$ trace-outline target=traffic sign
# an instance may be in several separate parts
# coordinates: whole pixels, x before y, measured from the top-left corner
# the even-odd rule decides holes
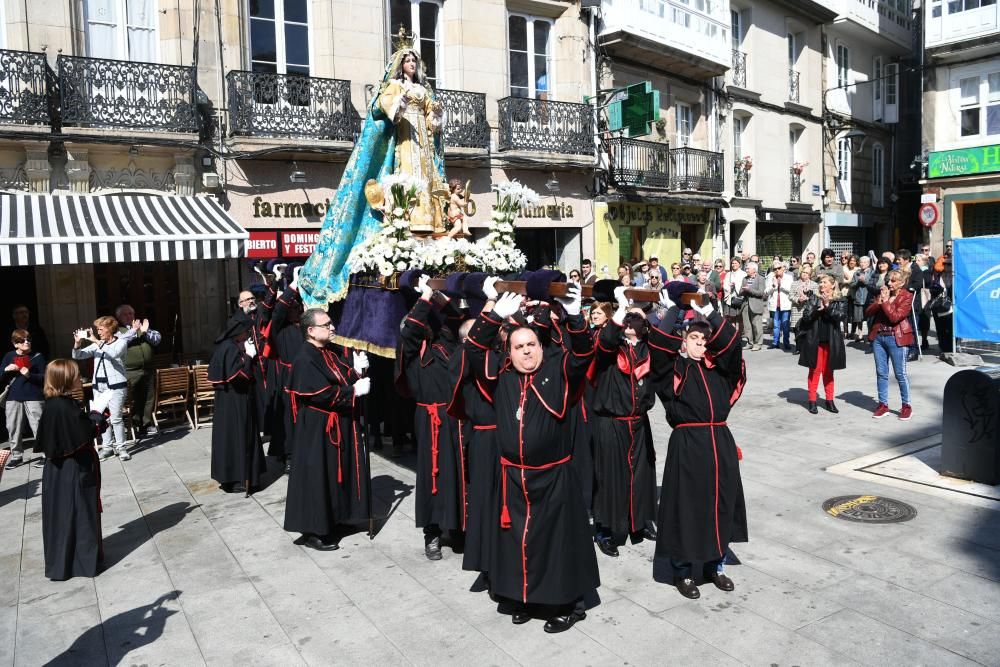
[[[920,224],[927,228],[931,228],[938,222],[940,215],[939,206],[935,203],[924,203],[919,207],[918,216]]]

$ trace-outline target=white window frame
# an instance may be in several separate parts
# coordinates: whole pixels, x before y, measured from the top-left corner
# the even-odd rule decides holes
[[[734,161],[741,160],[747,155],[745,143],[745,138],[748,122],[748,118],[741,116],[733,116],[733,147]]]
[[[985,142],[1000,143],[1000,127],[993,134],[989,133],[988,108],[1000,106],[1000,91],[994,93],[991,101],[989,86],[990,75],[1000,76],[1000,67],[995,60],[984,62],[953,69],[950,74],[949,87],[949,100],[952,114],[953,138],[949,139],[942,137],[933,148],[937,150],[980,145]],[[977,134],[962,136],[961,131],[962,110],[978,109],[979,130]],[[978,100],[975,104],[964,104],[962,100],[961,82],[967,79],[979,79]]]
[[[837,140],[836,149],[836,161],[835,182],[837,198],[838,202],[844,204],[851,204],[851,183],[852,153],[851,140],[843,137]]]
[[[790,160],[789,165],[790,169],[798,160],[798,144],[803,135],[804,130],[801,127],[789,126],[789,156]]]
[[[884,207],[885,174],[885,160],[884,149],[881,143],[875,143],[872,147],[872,192],[871,201],[873,207],[881,208]]]
[[[885,84],[883,63],[883,59],[881,55],[874,55],[872,62],[872,88],[873,110],[873,121],[882,121],[884,112],[883,95]]]
[[[443,87],[444,79],[444,68],[442,43],[443,25],[443,15],[444,11],[443,0],[407,0],[411,3],[410,13],[411,29],[412,33],[414,50],[422,56],[422,41],[423,37],[420,31],[420,4],[432,4],[438,6],[436,26],[434,40],[436,71],[433,79],[433,87],[437,89]],[[392,26],[391,5],[386,2],[387,25]],[[390,52],[394,51],[392,40],[396,37],[395,33],[388,35]]]
[[[737,51],[741,49],[745,31],[743,20],[743,12],[738,8],[731,8],[730,13],[730,24],[732,33],[731,37],[732,45],[732,49]]]
[[[786,38],[788,53],[788,66],[789,70],[795,69],[799,51],[798,36],[789,29],[786,33]]]
[[[275,15],[273,19],[259,18],[250,18],[249,7],[250,0],[246,0],[247,24],[247,58],[248,68],[252,70],[254,61],[249,27],[251,20],[272,22],[275,27],[275,46],[277,62],[275,63],[278,74],[288,74],[287,50],[285,43],[285,34],[284,25],[288,23],[294,25],[306,27],[309,41],[308,55],[309,61],[307,65],[309,70],[308,76],[313,76],[314,64],[315,60],[313,51],[315,42],[312,27],[311,2],[306,2],[307,16],[306,23],[295,21],[285,21],[284,16],[284,3],[278,0],[273,3]],[[301,63],[292,63],[293,66],[301,66]],[[278,30],[277,25],[281,25],[282,29]]]
[[[689,146],[695,127],[695,123],[692,105],[684,102],[677,102],[675,105],[675,137],[677,146]],[[686,135],[686,140],[682,140],[682,120],[686,120],[688,131]]]
[[[90,23],[101,23],[115,26],[116,37],[114,50],[116,55],[111,59],[126,60],[131,60],[129,52],[128,35],[129,25],[127,21],[128,16],[127,9],[127,0],[110,0],[116,5],[117,23],[113,24],[96,20],[90,20],[89,15],[89,2],[84,0],[83,7],[83,15],[86,50],[89,57],[97,57],[92,55],[91,42]],[[160,63],[159,21],[158,0],[152,0],[153,27],[150,29],[153,34],[152,40],[154,45],[152,62]],[[2,25],[6,28],[5,20]],[[4,0],[0,0],[1,6]],[[148,29],[144,25],[142,29]]]
[[[538,99],[537,79],[535,65],[535,59],[538,54],[535,47],[534,25],[536,21],[541,21],[549,24],[548,43],[545,51],[547,71],[547,80],[545,93],[550,100],[554,97],[555,83],[554,61],[552,52],[553,48],[553,38],[555,31],[555,23],[553,19],[546,17],[536,16],[520,12],[508,12],[505,27],[507,44],[508,94],[514,96],[510,67],[510,17],[518,17],[526,19],[526,40],[528,75],[528,99]]]
[[[883,105],[884,109],[882,121],[886,123],[894,123],[898,122],[899,93],[899,79],[898,77],[899,67],[898,63],[886,63],[884,67]]]
[[[838,41],[835,46],[835,54],[836,76],[837,88],[851,85],[850,52],[850,47]]]

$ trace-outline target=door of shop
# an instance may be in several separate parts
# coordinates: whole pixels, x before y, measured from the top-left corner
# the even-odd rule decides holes
[[[784,260],[793,255],[800,255],[802,251],[801,240],[801,230],[797,226],[785,224],[771,224],[758,222],[757,229],[756,249],[760,258],[768,258],[768,265],[771,257],[780,255]]]
[[[994,235],[1000,234],[1000,202],[992,202],[977,204],[967,204],[962,207],[963,214],[962,227],[962,236],[967,237]]]
[[[158,330],[163,336],[162,342],[156,350],[157,355],[169,354],[176,356],[182,350],[181,331],[178,321],[180,310],[178,271],[177,263],[173,261],[119,264],[94,264],[94,271],[97,311],[100,315],[114,315],[116,308],[123,303],[133,306],[138,318],[149,319],[151,328]]]

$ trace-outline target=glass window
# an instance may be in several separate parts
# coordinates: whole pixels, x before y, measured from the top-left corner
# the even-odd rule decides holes
[[[850,56],[848,47],[839,43],[837,46],[837,86],[841,87],[849,85],[850,81]]]
[[[744,157],[743,140],[743,136],[746,122],[744,118],[736,117],[733,120],[733,133],[734,157],[736,160],[740,160]]]
[[[986,115],[986,130],[988,135],[995,135],[1000,134],[1000,72],[988,74],[988,87]]]
[[[157,62],[157,15],[156,0],[85,0],[84,7],[86,22],[87,53],[90,57],[129,60],[140,62]]]
[[[388,37],[390,52],[395,50],[394,38],[398,35],[400,28],[404,28],[408,35],[414,38],[414,49],[420,54],[423,68],[429,82],[436,88],[440,85],[440,69],[441,65],[440,40],[441,29],[440,25],[441,5],[440,0],[389,0],[389,33]]]
[[[677,103],[676,108],[676,135],[677,145],[681,146],[685,146],[689,145],[693,128],[693,114],[691,105],[683,103]]]
[[[309,75],[310,73],[310,38],[308,26],[308,3],[304,0],[249,0],[250,48],[251,71]]]
[[[731,12],[731,25],[732,47],[733,50],[738,50],[740,49],[743,36],[742,19],[740,11],[733,9]]]
[[[551,58],[551,44],[552,22],[547,19],[515,14],[511,14],[508,18],[510,96],[546,99],[553,89]]]
[[[959,83],[961,108],[960,115],[960,136],[964,137],[971,136],[976,136],[980,134],[980,110],[979,106],[981,78],[975,77],[961,79]]]

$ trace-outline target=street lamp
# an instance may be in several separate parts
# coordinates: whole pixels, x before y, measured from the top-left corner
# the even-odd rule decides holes
[[[856,127],[844,134],[843,138],[850,141],[851,149],[853,153],[858,154],[862,152],[867,135],[864,131]],[[859,140],[856,145],[855,140]]]

